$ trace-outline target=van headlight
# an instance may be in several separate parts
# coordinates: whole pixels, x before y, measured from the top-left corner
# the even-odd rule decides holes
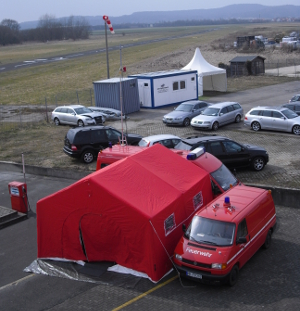
[[[180,261],[182,261],[182,256],[178,254],[175,254],[175,258]]]
[[[223,270],[227,268],[227,264],[225,263],[213,263],[211,266],[212,270],[213,269]]]

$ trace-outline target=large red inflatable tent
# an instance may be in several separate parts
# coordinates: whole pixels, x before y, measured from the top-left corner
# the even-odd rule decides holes
[[[99,261],[111,261],[127,268],[146,273],[151,280],[155,282],[159,281],[172,267],[170,258],[182,234],[182,223],[188,224],[194,212],[212,200],[210,177],[208,173],[164,147],[158,144],[93,173],[60,191],[42,199],[37,202],[37,230],[38,258],[58,258],[70,260],[80,260],[92,262]]]

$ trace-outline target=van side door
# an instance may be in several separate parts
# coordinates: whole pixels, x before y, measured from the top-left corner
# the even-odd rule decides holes
[[[236,239],[236,253],[240,252],[238,256],[238,260],[240,264],[240,268],[250,259],[252,255],[250,251],[249,250],[249,244],[248,244],[250,239],[249,237],[246,219],[244,218],[238,225]],[[241,242],[240,238],[242,238],[246,239],[246,242]]]

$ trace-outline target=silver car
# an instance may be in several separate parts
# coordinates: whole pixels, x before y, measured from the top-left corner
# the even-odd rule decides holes
[[[300,117],[293,111],[287,108],[283,107],[273,107],[265,106],[263,107],[256,107],[251,109],[245,116],[244,121],[244,125],[251,128],[255,131],[259,131],[261,129],[279,131],[290,132],[300,136]]]
[[[122,113],[121,112],[121,110],[113,109],[114,108],[98,107],[87,107],[90,109],[94,111],[102,113],[105,116],[106,120],[119,120],[121,119],[121,113],[122,115],[123,119],[128,119],[130,118],[124,115],[126,114]]]
[[[218,130],[219,127],[230,123],[235,123],[233,122],[239,123],[242,118],[244,113],[242,108],[240,104],[236,102],[224,102],[215,104],[210,107],[206,108],[202,113],[202,114],[192,119],[191,124],[192,127],[202,129],[209,129]]]
[[[92,110],[81,105],[71,105],[67,106],[62,106],[55,108],[52,114],[51,118],[56,125],[65,124],[69,125],[82,126],[101,124],[105,123],[105,116],[101,113],[92,111]]]
[[[187,101],[182,103],[176,108],[171,112],[167,114],[163,117],[163,122],[167,125],[178,125],[189,126],[192,118],[198,115],[206,108],[212,104],[203,101],[195,100],[190,100],[192,101]]]
[[[168,148],[174,148],[180,141],[181,143],[181,138],[171,134],[157,134],[159,135],[154,135],[145,137],[141,139],[138,145],[142,147],[149,147],[155,144],[159,143]]]

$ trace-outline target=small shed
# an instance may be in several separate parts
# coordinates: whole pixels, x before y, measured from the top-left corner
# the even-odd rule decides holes
[[[178,104],[185,101],[198,99],[198,75],[197,70],[172,70],[168,71],[161,71],[145,73],[141,74],[131,75],[128,77],[133,77],[138,79],[139,97],[141,107],[146,108],[159,108],[165,106]]]
[[[231,76],[255,75],[260,74],[264,74],[265,72],[265,63],[264,65],[265,58],[260,56],[237,56],[230,61],[230,72]]]
[[[140,109],[138,87],[137,78],[110,78],[110,79],[95,81],[93,83],[94,86],[95,104],[96,107],[103,107],[116,109],[121,111],[121,104],[122,106],[122,110],[124,114],[127,114],[141,110]]]

